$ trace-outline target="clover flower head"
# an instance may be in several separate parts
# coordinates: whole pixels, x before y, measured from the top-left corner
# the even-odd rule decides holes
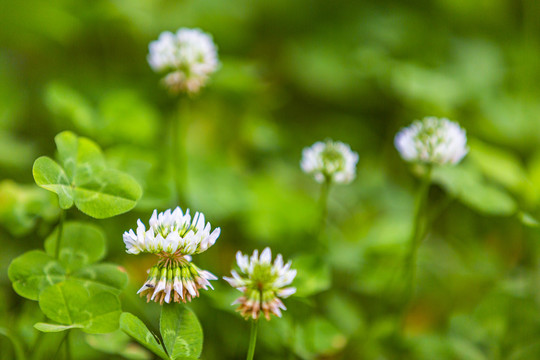
[[[205,224],[205,219],[204,214],[197,212],[191,218],[189,208],[184,214],[181,208],[177,207],[174,211],[167,210],[158,214],[155,209],[149,221],[149,227],[148,231],[140,219],[137,222],[138,225],[136,231],[130,230],[124,233],[123,237],[128,254],[137,254],[144,252],[157,254],[162,253],[188,255],[198,254],[205,251],[215,243],[220,234],[220,228],[216,228],[211,233],[211,226],[209,222]]]
[[[218,279],[208,271],[202,270],[192,263],[192,255],[204,252],[215,243],[220,234],[220,227],[211,231],[211,224],[205,222],[204,214],[197,212],[192,219],[188,208],[184,214],[179,206],[174,211],[168,210],[158,214],[155,209],[149,221],[148,231],[139,218],[136,233],[132,230],[126,231],[123,235],[127,253],[132,254],[149,253],[156,254],[159,258],[158,263],[149,270],[147,281],[139,291],[142,296],[147,296],[147,301],[153,300],[160,303],[173,301],[178,302],[185,302],[199,296],[199,289],[213,288],[208,281]]]
[[[350,183],[356,177],[356,165],[359,158],[357,153],[352,151],[349,145],[343,143],[338,141],[327,140],[327,141],[314,143],[311,147],[307,147],[303,149],[301,164],[301,168],[305,173],[313,175],[316,181],[320,183],[327,181],[344,184]]]
[[[285,306],[280,298],[286,298],[295,293],[297,288],[287,286],[292,283],[296,275],[297,271],[291,268],[291,261],[285,264],[281,254],[277,255],[273,264],[272,263],[271,249],[267,247],[262,252],[260,256],[258,250],[254,251],[251,257],[244,255],[239,251],[236,253],[237,264],[242,274],[241,276],[235,269],[231,271],[233,277],[223,277],[230,284],[244,294],[232,304],[239,304],[237,310],[246,318],[258,319],[262,311],[267,320],[270,320],[270,313],[281,318],[281,310],[286,310]]]
[[[206,83],[210,75],[216,71],[219,65],[216,47],[210,35],[198,29],[181,28],[174,34],[168,31],[161,33],[158,40],[152,41],[149,45],[149,53],[147,58],[150,66],[154,71],[167,73],[163,79],[164,84],[174,93],[184,92],[192,94],[198,92]]]
[[[396,135],[394,140],[395,146],[404,160],[411,162],[418,162],[428,164],[457,164],[468,153],[466,133],[458,124],[445,118],[430,117],[426,117],[420,121],[414,121],[411,125],[400,130]]]

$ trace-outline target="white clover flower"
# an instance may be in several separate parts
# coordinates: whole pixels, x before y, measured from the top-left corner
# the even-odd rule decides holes
[[[316,181],[320,183],[327,181],[344,184],[350,183],[356,177],[356,165],[359,158],[357,153],[352,151],[348,145],[338,141],[327,140],[326,142],[316,142],[311,147],[307,147],[303,149],[301,164],[301,168],[305,173],[313,175]]]
[[[427,117],[420,121],[414,121],[411,125],[400,130],[396,135],[394,140],[395,146],[404,160],[411,162],[419,162],[429,164],[456,164],[468,153],[466,133],[458,124],[445,118]]]
[[[152,69],[157,72],[168,72],[163,80],[164,84],[173,92],[177,93],[179,92],[196,93],[206,84],[209,76],[217,70],[219,64],[217,54],[217,50],[211,36],[198,29],[180,28],[176,34],[166,31],[160,34],[158,40],[154,41],[149,44],[149,53],[147,59]]]
[[[127,231],[122,235],[126,246],[126,252],[131,254],[152,253],[159,256],[159,262],[148,271],[149,276],[146,282],[138,292],[142,296],[146,296],[148,301],[152,300],[160,303],[173,301],[178,302],[185,302],[199,296],[199,289],[213,288],[209,281],[218,279],[208,271],[202,270],[192,263],[191,255],[203,252],[213,245],[220,234],[220,228],[216,228],[211,232],[211,223],[205,223],[205,219],[202,213],[197,212],[192,219],[187,208],[185,215],[178,206],[174,211],[168,210],[158,214],[155,209],[149,221],[148,231],[140,219],[137,222],[138,226],[136,232],[132,230]]]
[[[155,253],[153,254],[164,253],[186,255],[191,255],[203,252],[215,243],[220,234],[220,228],[216,228],[211,232],[211,226],[209,222],[205,224],[205,219],[204,214],[197,212],[192,220],[188,209],[183,213],[179,206],[174,211],[168,210],[158,214],[155,209],[149,221],[149,227],[148,231],[140,219],[137,222],[138,226],[135,234],[133,230],[124,233],[123,238],[126,245],[127,252],[131,254],[138,254],[142,252]]]
[[[232,277],[223,277],[229,284],[243,293],[243,296],[237,299],[233,304],[239,304],[238,311],[246,318],[258,319],[261,311],[267,320],[270,320],[270,313],[281,318],[281,310],[287,310],[280,298],[286,298],[295,293],[297,288],[287,286],[291,284],[296,275],[297,271],[291,268],[291,260],[285,265],[281,254],[277,255],[273,264],[271,262],[272,258],[270,248],[266,247],[259,257],[258,250],[255,250],[250,258],[238,251],[236,255],[237,263],[243,275],[239,275],[237,271],[231,270]]]
[[[199,296],[199,288],[206,290],[213,287],[208,280],[217,280],[217,277],[208,271],[202,270],[190,261],[189,257],[181,257],[174,260],[163,258],[157,264],[148,270],[148,277],[145,283],[137,293],[141,296],[146,296],[148,303],[150,300],[163,304],[163,302],[170,303],[170,301],[179,302],[181,301],[185,303]]]

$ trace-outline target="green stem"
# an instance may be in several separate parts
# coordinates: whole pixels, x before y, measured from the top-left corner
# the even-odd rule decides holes
[[[186,121],[183,121],[182,110],[187,107],[188,99],[181,98],[179,103],[177,115],[172,119],[170,132],[171,138],[171,163],[175,194],[174,199],[175,206],[179,204],[185,205],[185,196],[188,168],[187,170],[186,138],[187,126]]]
[[[66,340],[67,336],[68,336],[69,330],[67,330],[64,336],[60,342],[56,351],[53,357],[52,358],[56,360],[59,353],[62,346]]]
[[[63,227],[65,219],[65,211],[61,209],[60,213],[57,236],[56,240],[55,257],[57,260],[59,257],[61,244],[63,231]]]
[[[258,328],[258,324],[259,322],[257,318],[256,320],[252,320],[251,328],[249,345],[247,357],[247,360],[253,360],[254,356],[256,341]]]
[[[66,360],[71,360],[70,340],[70,330],[67,330],[66,333],[65,342]]]
[[[328,215],[328,201],[331,184],[331,179],[325,176],[325,180],[321,186],[321,189],[319,201],[319,210],[320,216],[319,221],[319,226],[317,232],[317,238],[319,239],[322,246],[325,247],[322,240],[324,232],[326,228],[327,219]]]
[[[6,337],[11,341],[15,355],[16,360],[24,360],[26,359],[22,344],[19,340],[11,331],[6,328],[2,327],[0,327],[0,335],[4,335]]]
[[[407,302],[410,297],[414,293],[417,262],[417,252],[424,235],[422,228],[423,212],[428,195],[431,178],[431,173],[432,169],[430,165],[426,171],[417,195],[414,213],[413,226],[409,242],[409,248],[405,264],[408,276],[406,284],[407,298]]]

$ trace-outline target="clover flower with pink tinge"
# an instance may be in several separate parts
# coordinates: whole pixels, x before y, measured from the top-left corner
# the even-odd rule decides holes
[[[148,279],[138,292],[142,296],[146,296],[148,301],[152,300],[161,303],[177,302],[181,301],[185,303],[199,296],[199,289],[213,288],[209,281],[218,279],[212,273],[201,269],[192,263],[192,255],[204,252],[215,243],[220,234],[220,228],[216,228],[212,232],[210,223],[206,223],[204,215],[198,212],[192,218],[188,208],[185,213],[178,207],[174,211],[168,210],[158,214],[155,209],[149,221],[148,231],[139,218],[136,232],[130,230],[124,233],[123,237],[127,253],[132,254],[149,253],[156,254],[159,258],[158,263],[148,270]]]
[[[148,62],[154,71],[160,73],[166,73],[163,82],[170,91],[174,93],[184,92],[191,94],[197,93],[206,83],[210,75],[218,69],[219,64],[216,47],[210,35],[198,29],[180,28],[175,34],[168,31],[162,32],[157,40],[151,42],[149,46]]]
[[[266,319],[270,321],[270,313],[281,318],[281,310],[287,310],[281,299],[288,297],[296,292],[296,288],[289,286],[295,278],[297,271],[291,268],[291,260],[285,264],[281,254],[277,255],[273,264],[272,261],[271,249],[267,247],[262,252],[259,257],[258,249],[254,251],[252,256],[244,255],[239,251],[236,255],[237,263],[240,270],[241,274],[234,270],[231,271],[233,277],[223,277],[230,284],[244,294],[232,304],[239,304],[237,310],[246,318],[258,319],[262,312]]]

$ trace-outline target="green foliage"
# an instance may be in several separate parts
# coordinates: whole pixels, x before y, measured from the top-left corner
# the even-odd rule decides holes
[[[27,234],[33,229],[40,218],[50,221],[56,218],[58,214],[58,210],[57,206],[51,198],[54,195],[46,192],[34,185],[21,185],[9,180],[3,180],[0,184],[0,223],[14,235],[19,236]]]
[[[180,304],[173,303],[163,305],[160,320],[160,329],[164,344],[171,359],[186,359],[191,358],[198,359],[202,351],[203,335],[201,326],[196,316],[191,310]]]
[[[433,171],[433,180],[445,188],[451,195],[456,197],[465,204],[482,213],[489,215],[511,215],[515,213],[517,209],[516,201],[506,192],[495,185],[486,182],[482,177],[480,172],[474,166],[463,165],[438,167]]]
[[[66,275],[66,271],[59,262],[42,251],[38,250],[32,250],[13,260],[10,265],[8,274],[14,289],[19,295],[32,300],[38,300],[39,293],[46,288],[64,280]]]
[[[135,316],[129,313],[123,313],[120,320],[120,327],[124,332],[132,337],[141,344],[163,359],[193,360],[198,359],[202,352],[203,336],[201,325],[195,314],[181,303],[163,304],[160,319],[160,332],[164,343],[159,343],[157,337],[149,331],[142,321]]]
[[[173,1],[124,0],[87,2],[26,0],[2,2],[0,17],[0,291],[0,359],[52,359],[68,330],[73,359],[134,358],[170,358],[158,332],[159,304],[147,304],[136,295],[156,257],[126,255],[121,233],[135,226],[138,217],[146,222],[154,208],[160,211],[177,206],[200,211],[223,232],[215,246],[193,260],[219,277],[229,274],[237,249],[245,253],[268,246],[294,263],[297,293],[284,301],[283,318],[260,322],[256,359],[392,359],[423,360],[538,359],[540,354],[537,336],[540,331],[539,304],[540,134],[540,27],[537,20],[540,2],[532,0],[349,1],[333,3],[325,0],[223,1],[211,0]],[[399,128],[430,114],[455,120],[467,131],[469,153],[457,167],[435,168],[426,208],[425,236],[418,251],[416,289],[407,307],[403,308],[403,265],[408,246],[418,181],[396,151],[392,140]],[[168,94],[147,62],[148,44],[164,30],[174,31],[180,27],[196,27],[211,33],[218,47],[220,68],[200,95],[182,101]],[[205,334],[202,359],[236,360],[245,357],[249,327],[230,304],[241,294],[221,280],[191,303]],[[326,232],[327,249],[318,253],[317,240],[319,186],[299,169],[302,148],[326,137],[348,143],[360,156],[356,180],[349,185],[331,188]],[[104,292],[122,300],[125,333],[85,334],[85,319],[71,325],[45,318],[38,302],[41,293],[70,282],[88,300]],[[187,170],[182,201],[175,200],[172,159],[178,155]],[[63,215],[66,219],[58,253],[55,228]],[[183,147],[181,155],[170,150],[175,139]],[[180,122],[178,138],[170,130],[175,120]],[[131,337],[153,351],[145,355]]]
[[[72,272],[102,259],[105,255],[105,236],[99,227],[89,224],[74,222],[66,222],[63,227],[62,234],[59,242],[61,250],[58,253],[58,261],[63,265],[67,272]],[[44,245],[46,253],[53,258],[57,252],[56,248],[59,228],[56,228],[46,239]]]
[[[134,207],[141,196],[141,189],[137,182],[130,176],[117,170],[106,167],[105,160],[99,147],[89,139],[83,137],[79,137],[68,131],[56,135],[55,140],[62,166],[47,157],[40,157],[35,161],[33,169],[34,179],[38,185],[58,195],[60,207],[68,210],[73,204],[84,213],[95,218],[105,218],[117,215],[130,210]]]
[[[329,265],[322,257],[314,255],[305,255],[294,259],[294,267],[297,271],[297,275],[294,284],[297,289],[296,296],[305,297],[311,296],[320,292],[327,290],[331,287],[331,270]]]
[[[44,314],[52,320],[64,325],[69,326],[62,329],[54,326],[56,324],[41,324],[36,327],[41,331],[52,332],[64,330],[70,327],[81,328],[84,332],[93,333],[105,333],[113,331],[118,328],[119,317],[121,313],[120,301],[117,296],[107,292],[97,293],[91,296],[89,291],[82,285],[75,281],[67,281],[51,286],[40,293],[39,298],[39,305]]]
[[[132,337],[138,342],[163,359],[169,359],[167,354],[161,345],[157,340],[155,336],[151,333],[141,320],[135,316],[129,313],[123,312],[120,318],[120,328],[127,334]]]
[[[93,348],[105,353],[119,355],[127,359],[136,360],[151,360],[153,356],[142,347],[130,342],[130,337],[120,330],[119,330],[106,334],[101,334],[97,335],[93,334],[87,334],[85,337],[86,342]]]

